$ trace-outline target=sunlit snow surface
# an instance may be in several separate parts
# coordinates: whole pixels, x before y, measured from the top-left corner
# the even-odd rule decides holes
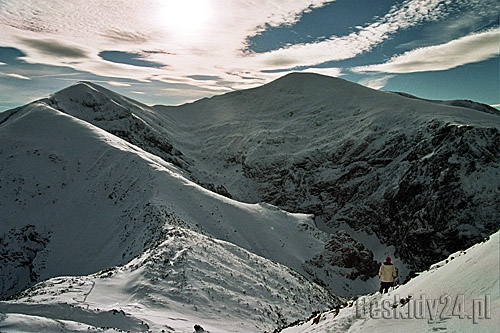
[[[337,315],[335,310],[324,313],[301,325],[285,329],[283,333],[316,332],[370,332],[374,333],[397,332],[498,332],[500,317],[498,310],[500,305],[499,264],[499,231],[486,241],[463,251],[453,254],[446,260],[435,265],[415,278],[384,295],[377,293],[361,297],[349,303],[347,307],[340,309]],[[410,299],[405,305],[401,305],[401,299]],[[313,323],[315,318],[317,323]]]
[[[40,104],[36,104],[11,121],[8,131],[4,132],[6,146],[12,148],[7,177],[20,182],[6,185],[17,200],[4,214],[9,217],[3,223],[4,230],[15,229],[17,224],[28,216],[38,231],[50,240],[36,257],[34,267],[2,267],[5,271],[4,288],[17,286],[30,269],[44,279],[56,276],[89,274],[109,267],[126,263],[126,258],[140,257],[118,271],[117,279],[91,294],[105,297],[104,303],[98,300],[90,309],[131,307],[130,300],[136,298],[138,303],[161,304],[160,311],[179,311],[189,318],[196,318],[198,309],[204,318],[216,318],[213,323],[243,321],[250,326],[270,329],[280,322],[303,317],[317,309],[327,309],[336,300],[327,291],[309,282],[287,267],[293,267],[299,272],[304,260],[311,257],[324,246],[325,235],[314,228],[310,215],[286,213],[273,206],[262,204],[243,204],[208,191],[184,178],[174,166],[93,126]],[[92,277],[75,277],[46,283],[57,285],[63,283],[61,289],[39,296],[45,301],[67,289],[82,296],[67,295],[77,306],[81,299],[92,300],[89,292],[93,287]],[[11,140],[18,124],[23,124],[23,139]],[[45,140],[56,143],[48,149],[43,145]],[[33,124],[33,130],[26,131],[25,123]],[[201,311],[205,304],[212,304],[209,311]],[[37,161],[35,169],[30,162],[34,155]],[[77,164],[68,163],[76,154]],[[117,287],[116,298],[110,296]],[[13,254],[23,250],[12,249]],[[37,206],[33,212],[27,208]],[[47,311],[53,313],[52,304]],[[57,298],[50,302],[61,303]],[[289,306],[294,302],[301,306]],[[75,141],[79,148],[74,150]]]

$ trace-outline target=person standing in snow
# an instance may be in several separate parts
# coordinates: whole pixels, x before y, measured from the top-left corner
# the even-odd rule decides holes
[[[391,259],[390,257],[387,257],[384,263],[380,265],[379,273],[379,277],[381,282],[380,291],[379,289],[380,293],[386,293],[388,292],[390,287],[392,286],[397,275],[395,266],[392,264]]]

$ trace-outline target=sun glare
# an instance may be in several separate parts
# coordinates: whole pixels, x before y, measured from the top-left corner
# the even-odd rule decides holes
[[[157,13],[157,19],[160,25],[166,28],[169,33],[182,38],[193,37],[207,24],[211,14],[210,0],[164,0],[159,3],[159,9]]]

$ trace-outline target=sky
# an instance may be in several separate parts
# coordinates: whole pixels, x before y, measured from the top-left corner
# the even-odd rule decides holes
[[[379,90],[404,92],[424,98],[441,100],[466,99],[500,107],[499,68],[500,33],[499,21],[500,3],[496,0],[273,0],[0,0],[0,112],[29,103],[80,81],[90,81],[147,104],[177,105],[232,91],[260,86],[291,72],[311,72],[338,77]]]

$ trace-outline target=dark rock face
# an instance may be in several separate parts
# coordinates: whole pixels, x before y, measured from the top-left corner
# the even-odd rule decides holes
[[[356,230],[372,230],[385,244],[396,246],[396,254],[414,269],[422,269],[454,252],[474,244],[498,229],[500,213],[500,169],[500,132],[495,128],[477,128],[431,121],[425,129],[416,129],[412,135],[396,133],[381,134],[374,149],[362,144],[348,151],[342,146],[336,151],[309,157],[293,163],[290,167],[281,167],[275,164],[257,173],[248,171],[246,175],[260,182],[265,189],[262,199],[285,209],[315,214],[317,218],[334,227],[344,222]],[[333,170],[328,178],[317,176],[326,168]]]
[[[50,237],[39,233],[34,225],[27,225],[17,229],[12,229],[7,233],[0,236],[0,280],[2,287],[0,298],[9,297],[19,290],[27,287],[38,280],[38,273],[34,266],[34,261],[39,253],[46,247]]]
[[[355,240],[344,231],[337,231],[331,238],[325,247],[325,251],[307,262],[306,264],[314,266],[323,269],[327,272],[335,267],[341,268],[337,272],[346,277],[353,280],[358,278],[365,281],[378,274],[379,265],[374,259],[373,253],[362,244]]]
[[[498,195],[498,168],[494,166],[500,163],[500,135],[497,129],[483,129],[445,124],[439,128],[429,141],[422,143],[422,147],[407,156],[408,168],[404,176],[400,179],[398,188],[387,192],[381,210],[389,219],[380,220],[374,227],[380,238],[396,245],[400,256],[413,264],[415,268],[419,269],[427,266],[439,256],[446,255],[477,243],[498,227],[498,221],[500,202]],[[395,233],[383,233],[388,229]],[[488,174],[494,177],[488,180]]]

